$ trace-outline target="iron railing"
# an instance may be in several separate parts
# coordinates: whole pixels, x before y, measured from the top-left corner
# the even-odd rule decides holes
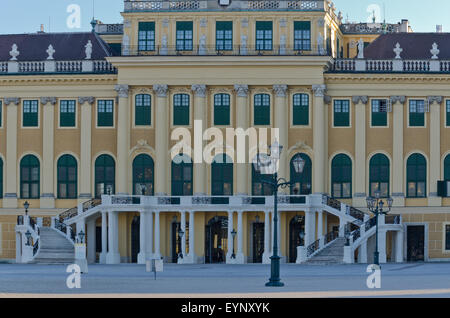
[[[318,239],[307,247],[307,257],[309,257],[313,254],[319,249],[320,245],[320,239]]]
[[[366,232],[370,230],[370,229],[376,225],[376,217],[372,217],[372,218],[365,222],[365,230]]]
[[[331,242],[335,240],[339,236],[339,232],[337,231],[332,231],[324,235],[324,244],[326,245]]]
[[[37,239],[33,246],[33,256],[36,255],[36,254],[39,249],[39,239]]]

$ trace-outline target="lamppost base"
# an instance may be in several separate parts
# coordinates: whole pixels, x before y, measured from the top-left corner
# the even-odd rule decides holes
[[[265,286],[268,287],[283,287],[284,285],[285,284],[279,281],[270,281],[266,283]]]

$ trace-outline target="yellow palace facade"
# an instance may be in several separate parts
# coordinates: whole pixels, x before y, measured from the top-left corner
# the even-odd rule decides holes
[[[0,259],[30,262],[70,261],[75,241],[87,241],[87,262],[115,263],[124,262],[144,263],[146,259],[162,257],[165,262],[190,263],[268,263],[273,250],[273,195],[251,163],[240,164],[224,145],[224,155],[217,156],[212,164],[195,163],[183,153],[172,160],[170,151],[176,143],[171,136],[176,128],[186,128],[194,138],[194,121],[201,120],[204,128],[215,127],[225,134],[227,128],[278,128],[282,151],[277,174],[295,184],[280,194],[278,231],[282,261],[297,263],[320,261],[321,253],[336,248],[339,256],[326,261],[371,263],[375,244],[375,219],[365,206],[368,195],[394,199],[391,213],[379,218],[380,262],[438,261],[450,258],[450,137],[450,49],[447,34],[416,34],[401,25],[371,25],[357,31],[344,22],[331,1],[153,0],[149,1],[124,1],[123,25],[106,25],[94,21],[92,33],[69,33],[0,35]],[[55,244],[62,240],[59,257],[47,252],[52,230]],[[293,161],[300,156],[305,164],[301,173],[294,170]],[[25,216],[23,206],[30,204]]]

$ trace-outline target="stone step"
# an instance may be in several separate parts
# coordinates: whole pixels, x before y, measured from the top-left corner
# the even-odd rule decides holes
[[[41,228],[40,239],[40,249],[38,254],[32,263],[45,264],[74,264],[74,247],[68,239],[64,236],[59,233],[55,230],[50,228]]]

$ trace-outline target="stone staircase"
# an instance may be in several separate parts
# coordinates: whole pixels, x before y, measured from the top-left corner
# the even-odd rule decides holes
[[[48,227],[41,227],[40,230],[40,250],[36,256],[32,263],[45,264],[70,264],[74,263],[74,247],[69,240],[53,229]]]
[[[343,264],[344,254],[344,247],[346,242],[346,238],[337,238],[328,246],[306,261],[305,264],[310,265],[322,265],[339,264]]]

